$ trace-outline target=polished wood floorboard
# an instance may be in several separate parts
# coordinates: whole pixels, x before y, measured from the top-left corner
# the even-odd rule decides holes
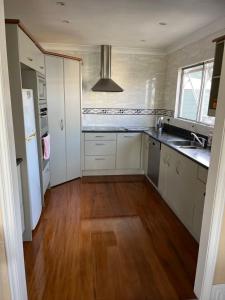
[[[24,243],[24,248],[29,300],[184,300],[194,298],[193,289],[197,259],[198,245],[149,183],[141,177],[120,177],[118,181],[114,178],[100,181],[93,178],[73,181],[53,188],[47,194],[45,208],[38,226],[33,235],[33,241]]]

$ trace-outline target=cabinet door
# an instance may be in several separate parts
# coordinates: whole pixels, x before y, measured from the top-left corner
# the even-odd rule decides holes
[[[176,153],[177,156],[174,167],[174,176],[176,181],[176,185],[174,187],[176,191],[174,200],[175,202],[175,210],[178,216],[184,225],[192,232],[192,227],[194,207],[195,198],[198,193],[198,186],[196,185],[197,177],[197,164],[180,154]]]
[[[57,185],[66,181],[66,157],[65,134],[64,105],[64,88],[63,59],[58,57],[50,56],[46,56],[46,77],[47,91],[48,113],[48,118],[50,137],[51,154],[50,157],[50,182],[51,186]]]
[[[45,73],[45,60],[44,55],[36,46],[35,53],[35,69],[39,72],[44,75]]]
[[[65,113],[66,135],[66,150],[67,180],[71,180],[75,178],[80,177],[81,173],[81,158],[80,160],[81,152],[80,148],[81,146],[80,138],[81,140],[80,123],[80,96],[81,92],[80,87],[80,66],[79,62],[72,60],[68,59],[64,59],[64,75],[65,97]]]
[[[193,218],[193,222],[192,233],[196,240],[199,242],[200,240],[201,231],[203,214],[205,197],[206,185],[202,182],[198,180],[197,183],[197,191],[195,197],[194,209]]]
[[[29,37],[20,29],[18,29],[18,33],[19,49],[19,58],[22,63],[32,68],[33,69],[35,69],[36,60],[35,55],[35,45]]]
[[[118,133],[117,138],[117,149],[116,164],[116,168],[119,169],[140,169],[141,165],[141,133]]]
[[[166,150],[166,164],[167,166],[165,183],[166,189],[166,200],[167,204],[171,207],[174,212],[176,213],[176,199],[179,198],[178,193],[178,186],[177,179],[175,175],[175,171],[174,167],[177,153],[172,149],[168,147],[165,146]]]

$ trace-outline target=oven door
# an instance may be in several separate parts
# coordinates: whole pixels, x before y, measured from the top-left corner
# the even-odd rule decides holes
[[[47,131],[48,133],[48,121],[47,108],[45,109],[42,108],[40,111],[40,122],[41,136],[44,135]]]

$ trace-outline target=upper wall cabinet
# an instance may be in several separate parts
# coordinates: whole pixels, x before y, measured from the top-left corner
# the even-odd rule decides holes
[[[215,55],[214,60],[213,74],[212,79],[210,97],[208,113],[209,116],[215,116],[215,113],[217,105],[218,96],[220,83],[220,79],[223,61],[224,55],[224,40],[220,40],[216,41]]]
[[[45,64],[44,55],[40,50],[26,34],[19,28],[18,29],[18,33],[19,53],[19,58],[22,63],[39,72],[43,74],[45,74]]]

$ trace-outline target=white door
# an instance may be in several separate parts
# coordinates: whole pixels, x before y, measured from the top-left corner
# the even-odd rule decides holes
[[[141,165],[141,133],[118,133],[117,142],[117,147],[116,168],[118,169],[140,169]]]
[[[51,145],[50,166],[51,173],[50,180],[50,185],[53,186],[65,182],[67,178],[66,173],[66,155],[65,132],[64,105],[64,83],[63,58],[56,57],[52,56],[46,56],[46,76],[47,90],[48,112],[48,119]]]
[[[66,136],[66,144],[67,176],[67,180],[71,180],[75,178],[80,177],[81,173],[81,169],[80,150],[80,134],[81,136],[80,129],[80,92],[80,62],[68,59],[64,59],[64,76],[65,98],[65,114]]]

